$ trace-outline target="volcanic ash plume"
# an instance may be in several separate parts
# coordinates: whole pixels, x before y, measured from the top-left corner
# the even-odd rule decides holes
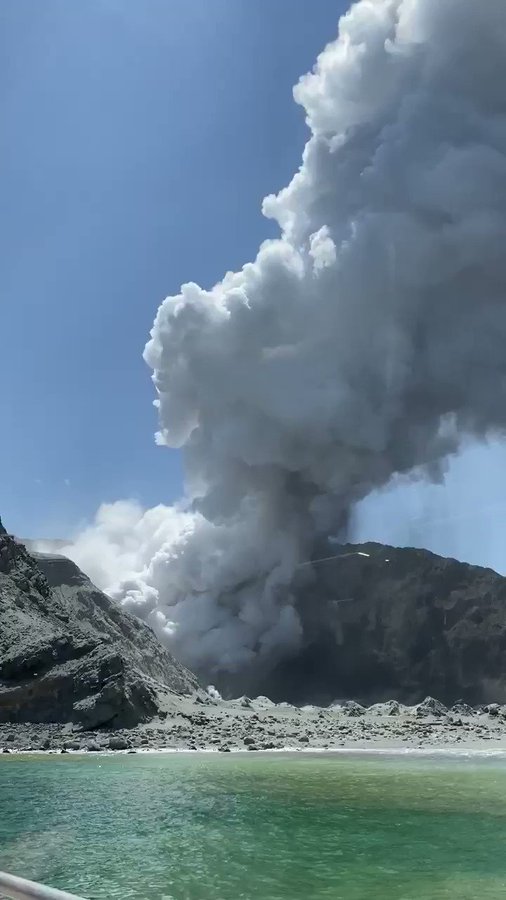
[[[242,670],[292,651],[304,637],[290,589],[297,565],[308,558],[323,536],[344,534],[352,505],[399,472],[422,471],[432,478],[463,436],[503,431],[506,421],[506,8],[502,0],[360,0],[340,21],[338,39],[324,49],[312,73],[300,79],[293,96],[305,111],[310,132],[300,169],[285,190],[264,200],[263,213],[280,224],[281,237],[263,243],[255,260],[208,291],[191,282],[160,305],[145,355],[157,392],[160,421],[159,443],[184,449],[189,493],[181,508],[144,510],[125,502],[102,508],[96,523],[67,551],[107,589],[155,626],[185,662],[207,673]]]

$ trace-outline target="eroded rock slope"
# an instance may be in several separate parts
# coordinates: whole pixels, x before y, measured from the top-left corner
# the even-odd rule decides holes
[[[120,606],[96,588],[74,563],[60,556],[29,553],[26,548],[7,533],[0,523],[0,722],[73,722],[87,729],[101,727],[129,727],[158,715],[161,701],[166,709],[168,693],[177,696],[194,694],[198,689],[197,678],[173,658],[144,623],[123,611]]]

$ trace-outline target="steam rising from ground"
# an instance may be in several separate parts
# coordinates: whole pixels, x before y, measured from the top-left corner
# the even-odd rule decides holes
[[[293,91],[295,99],[304,109],[311,132],[300,169],[285,190],[264,200],[264,214],[280,223],[281,238],[264,242],[255,260],[208,291],[191,282],[161,304],[144,356],[153,373],[160,419],[159,443],[184,449],[189,497],[181,507],[143,510],[131,502],[106,505],[68,553],[101,585],[153,625],[187,663],[207,672],[243,669],[290,652],[301,640],[301,626],[291,592],[294,572],[323,536],[345,533],[353,505],[396,474],[416,471],[438,478],[444,459],[458,448],[462,436],[503,431],[506,421],[506,12],[503,0],[361,0],[340,20],[339,37],[322,52],[312,73],[303,77]]]

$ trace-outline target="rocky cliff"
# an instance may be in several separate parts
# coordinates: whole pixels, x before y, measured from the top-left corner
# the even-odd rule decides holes
[[[270,669],[233,675],[202,672],[202,677],[216,681],[227,696],[264,694],[276,701],[325,704],[350,696],[367,704],[394,698],[412,704],[431,694],[450,704],[461,698],[472,704],[506,701],[506,579],[492,571],[416,549],[401,549],[366,543],[327,550],[339,557],[300,569],[293,587],[304,630],[304,642],[297,653]],[[151,630],[97,589],[74,563],[58,555],[29,553],[24,546],[5,533],[0,524],[0,722],[73,722],[85,728],[126,727],[148,720],[167,709],[167,698],[196,694],[197,679],[163,648]]]
[[[363,545],[347,545],[330,551],[342,557],[302,569],[294,587],[305,636],[301,650],[254,684],[240,685],[241,689],[266,694],[273,699],[301,702],[326,703],[336,698],[353,697],[366,703],[394,698],[415,704],[428,694],[438,697],[450,704],[462,697],[469,703],[506,702],[506,579],[494,571],[443,558],[424,550],[394,548],[372,543]]]
[[[174,695],[193,694],[199,689],[195,677],[168,653],[145,624],[126,613],[113,601],[97,589],[74,563],[60,556],[29,553],[25,547],[7,534],[0,521],[0,722],[72,722],[88,729],[104,726],[108,728],[129,727],[158,714],[161,697],[166,701],[168,692]]]

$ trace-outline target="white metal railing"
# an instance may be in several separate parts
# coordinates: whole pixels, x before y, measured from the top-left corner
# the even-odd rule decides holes
[[[0,871],[0,897],[12,898],[10,900],[84,900],[70,893],[50,888],[41,884]]]

